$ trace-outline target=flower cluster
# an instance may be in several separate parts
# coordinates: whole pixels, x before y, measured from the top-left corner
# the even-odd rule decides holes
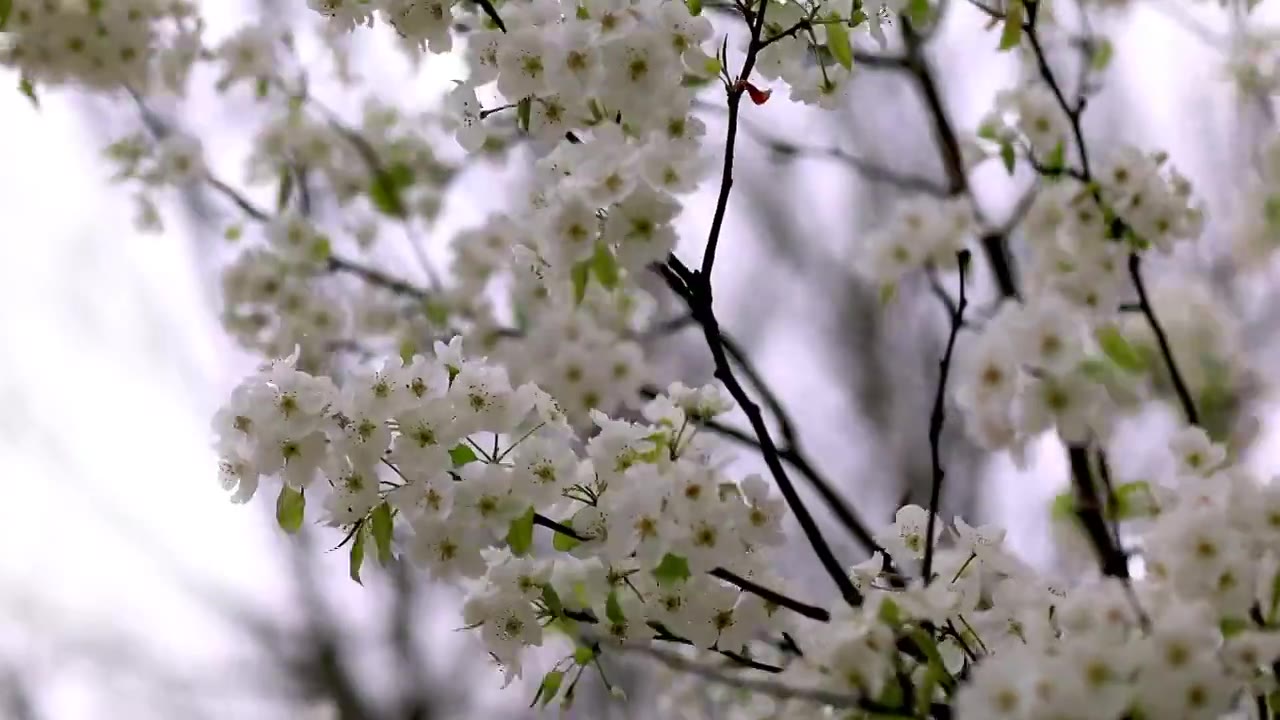
[[[541,643],[541,622],[563,616],[598,622],[613,641],[668,636],[735,654],[769,626],[774,607],[705,573],[724,567],[746,576],[762,576],[768,549],[781,543],[784,507],[757,475],[736,484],[719,470],[697,426],[732,407],[714,388],[691,389],[677,383],[644,407],[645,422],[616,421],[598,412],[592,417],[599,430],[578,454],[575,433],[552,398],[530,383],[513,388],[503,367],[463,357],[458,337],[448,345],[437,343],[434,353],[349,378],[340,389],[332,380],[296,370],[296,357],[274,363],[244,381],[215,420],[224,484],[241,503],[254,497],[264,477],[280,482],[278,508],[297,507],[282,523],[295,529],[309,506],[321,505],[320,522],[378,535],[378,544],[390,548],[392,517],[408,528],[407,553],[440,580],[484,577],[486,581],[465,607],[468,622],[482,629],[487,648],[511,674],[519,674],[522,648]],[[567,555],[551,560],[529,558],[534,523],[550,525],[558,534],[554,546]],[[505,544],[506,552],[486,553]]]
[[[0,45],[0,64],[18,68],[28,83],[57,84],[72,82],[96,88],[147,87],[153,78],[153,70],[169,89],[181,88],[199,44],[200,24],[194,20],[195,8],[183,0],[112,0],[106,3],[87,0],[61,0],[57,2],[38,0],[12,0],[5,29],[11,41]]]

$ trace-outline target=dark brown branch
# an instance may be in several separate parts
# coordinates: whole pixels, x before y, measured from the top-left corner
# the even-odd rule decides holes
[[[781,593],[742,577],[724,568],[716,567],[707,574],[729,583],[748,593],[756,595],[773,604],[790,610],[805,617],[822,622],[830,622],[830,613],[825,609],[795,600]],[[572,528],[535,512],[533,524],[544,527],[564,536],[583,542],[591,539],[578,533]]]
[[[902,16],[901,23],[903,37],[907,52],[905,68],[916,81],[932,122],[933,133],[939,149],[950,195],[971,194],[958,138],[948,115],[928,60],[925,56],[925,39],[917,32],[908,18]],[[997,230],[986,233],[980,240],[1001,297],[1007,299],[1018,299],[1019,295],[1011,255],[1007,246],[1007,230]]]
[[[940,456],[941,435],[945,418],[946,392],[955,344],[963,323],[963,316],[967,306],[966,279],[970,257],[969,251],[963,250],[958,253],[959,275],[959,299],[950,317],[950,333],[944,354],[939,363],[939,377],[929,424],[929,437],[932,471],[932,480],[929,503],[929,513],[925,539],[926,543],[922,574],[926,585],[931,581],[934,552],[934,536],[943,480],[945,475]]]
[[[741,103],[762,45],[761,39],[768,3],[762,2],[751,23],[751,38],[742,67],[736,80],[726,85],[727,99],[727,129],[720,189],[701,265],[701,273],[709,287],[721,232],[733,183],[733,169]]]
[[[336,256],[330,256],[327,265],[330,272],[341,272],[353,275],[371,284],[419,301],[425,300],[430,296],[427,291],[406,281],[394,277],[377,269]]]
[[[695,319],[701,327],[714,362],[716,378],[722,382],[731,396],[746,415],[759,443],[763,458],[780,491],[822,565],[848,603],[855,606],[861,604],[862,596],[853,584],[844,566],[835,556],[817,524],[792,483],[782,463],[780,452],[775,443],[759,406],[752,400],[735,375],[723,342],[722,332],[712,306],[711,287],[706,276],[688,269],[679,259],[672,255],[667,264],[657,268],[671,289],[686,302]]]

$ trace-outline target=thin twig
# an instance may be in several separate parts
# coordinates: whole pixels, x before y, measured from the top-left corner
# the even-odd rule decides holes
[[[733,182],[733,169],[741,103],[762,45],[761,39],[768,3],[762,1],[751,25],[751,38],[742,67],[735,81],[726,84],[727,100],[727,128],[721,180],[719,194],[701,265],[701,274],[709,287],[716,256],[717,247],[721,233]]]
[[[890,185],[905,190],[937,197],[947,197],[947,189],[931,179],[906,173],[884,166],[854,155],[837,147],[824,147],[804,145],[773,137],[751,124],[744,121],[742,125],[747,134],[780,158],[800,157],[831,160],[843,164],[868,181]]]
[[[707,574],[734,585],[745,592],[758,596],[769,602],[820,622],[829,622],[831,615],[826,609],[801,602],[781,593],[742,577],[722,567],[716,567]],[[534,513],[533,523],[580,542],[586,541],[591,538],[582,535],[570,527],[538,513]]]
[[[970,259],[970,252],[962,249],[957,256],[959,267],[959,299],[950,317],[951,329],[944,354],[939,363],[939,377],[929,424],[929,439],[932,468],[932,480],[929,503],[929,512],[925,540],[926,544],[922,570],[924,582],[928,584],[932,578],[932,566],[934,554],[934,536],[943,480],[945,475],[940,456],[941,435],[945,418],[946,392],[954,349],[963,321],[963,316],[967,306],[966,287],[966,276]]]

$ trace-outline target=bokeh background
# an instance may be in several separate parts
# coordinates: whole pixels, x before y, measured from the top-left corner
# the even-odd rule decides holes
[[[226,255],[222,230],[234,209],[198,189],[166,199],[162,233],[139,232],[131,191],[112,182],[101,148],[142,123],[129,97],[91,95],[72,89],[43,91],[38,109],[16,90],[16,74],[0,70],[0,106],[0,719],[192,718],[389,718],[521,717],[531,694],[502,683],[460,627],[457,595],[429,584],[411,568],[369,573],[364,588],[349,581],[332,532],[287,538],[275,528],[267,502],[234,507],[217,484],[209,418],[256,359],[236,348],[219,326],[218,274]],[[879,168],[942,185],[943,171],[917,86],[902,73],[865,68],[857,79],[849,105],[832,114],[798,109],[780,93],[766,106],[750,107],[717,282],[723,324],[744,344],[795,420],[808,453],[868,520],[885,523],[904,496],[921,500],[929,478],[926,427],[946,321],[924,283],[902,289],[888,306],[853,270],[850,249],[904,192],[893,182],[873,182],[830,148]],[[1241,190],[1272,127],[1271,97],[1238,89],[1227,69],[1250,31],[1263,34],[1276,15],[1265,2],[1245,23],[1232,8],[1186,0],[1147,0],[1095,8],[1092,27],[1115,44],[1115,56],[1085,119],[1095,153],[1123,143],[1166,149],[1209,206],[1210,223],[1202,243],[1151,272],[1173,283],[1161,311],[1176,312],[1182,281],[1204,288],[1242,332],[1262,381],[1240,392],[1241,411],[1260,420],[1249,461],[1268,474],[1276,465],[1266,369],[1275,366],[1278,330],[1271,268],[1255,262],[1246,278],[1228,261]],[[1036,563],[1055,562],[1047,506],[1065,480],[1061,459],[1048,439],[1024,468],[970,446],[954,423],[947,435],[949,512],[1008,525],[1011,539]],[[952,123],[972,131],[998,90],[1018,80],[1018,63],[997,54],[982,15],[955,0],[928,53]],[[463,72],[455,59],[437,56],[414,68],[383,29],[361,32],[351,43],[351,60],[372,94],[409,107],[430,108]],[[199,74],[185,103],[155,111],[201,137],[216,174],[238,180],[259,117],[252,99],[219,96]],[[468,170],[446,194],[440,219],[419,241],[432,260],[443,260],[447,238],[504,206],[520,189],[521,175],[490,164]],[[248,22],[305,27],[316,19],[301,0],[205,1],[210,39]],[[989,162],[973,175],[975,195],[988,218],[1014,213],[1033,178]],[[679,226],[686,258],[700,251],[717,189],[709,182],[689,200]],[[662,346],[667,369],[694,380],[710,375],[697,333],[684,333]],[[806,597],[830,597],[828,582],[801,559],[793,581]],[[642,709],[586,700],[574,712],[581,717],[643,717]],[[1139,438],[1120,472],[1144,473],[1159,454]],[[354,116],[361,105],[337,86],[314,89],[336,111]],[[1155,438],[1172,420],[1157,408],[1131,434]],[[723,132],[718,93],[709,92],[704,113],[713,137]],[[403,247],[390,246],[384,259],[405,268]],[[769,142],[796,144],[801,151],[784,159]],[[639,668],[625,682],[644,687]],[[861,559],[850,542],[840,556]]]

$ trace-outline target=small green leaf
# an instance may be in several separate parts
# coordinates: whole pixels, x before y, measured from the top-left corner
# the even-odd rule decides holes
[[[371,515],[371,528],[376,547],[378,560],[381,565],[386,566],[393,560],[392,546],[393,524],[391,507],[387,502],[383,502],[374,508]]]
[[[533,701],[530,706],[537,705],[540,699],[543,707],[550,703],[558,693],[564,678],[564,671],[553,670],[546,673],[540,684]]]
[[[549,612],[555,617],[560,617],[563,613],[563,604],[558,594],[550,583],[545,583],[542,587],[541,597]]]
[[[279,526],[289,533],[296,533],[301,528],[305,510],[305,498],[302,491],[285,484],[282,487],[277,499],[276,515]]]
[[[277,212],[283,211],[287,206],[292,195],[295,180],[293,172],[288,168],[282,168],[280,175],[280,179],[278,187],[276,204]]]
[[[828,22],[824,26],[827,37],[827,47],[836,61],[846,69],[851,69],[854,58],[853,51],[850,41],[847,26],[842,22]]]
[[[1053,171],[1060,171],[1065,165],[1065,142],[1060,141],[1049,155],[1044,162],[1045,167]]]
[[[316,263],[323,263],[328,261],[332,253],[331,242],[327,236],[318,236],[309,248],[308,254],[311,260]]]
[[[855,28],[866,22],[869,18],[866,12],[861,9],[857,9],[850,15],[849,22],[849,26]]]
[[[353,542],[351,547],[349,561],[349,574],[352,580],[362,585],[362,581],[360,577],[360,573],[364,558],[365,528],[363,525],[356,530]]]
[[[591,269],[597,279],[605,289],[611,290],[617,287],[619,282],[619,268],[615,256],[605,243],[599,241],[591,261]]]
[[[999,129],[997,125],[993,123],[984,123],[978,127],[976,134],[979,138],[988,140],[994,142],[1000,141],[999,133]]]
[[[376,209],[387,215],[395,217],[404,217],[407,212],[400,195],[400,189],[384,174],[376,175],[370,186],[369,193],[370,200]]]
[[[593,648],[584,646],[578,646],[574,652],[574,662],[579,665],[587,665],[595,658],[596,654]]]
[[[1249,628],[1251,624],[1246,618],[1223,618],[1220,622],[1220,630],[1224,638],[1230,638],[1240,634]]]
[[[919,26],[922,26],[928,23],[931,15],[931,8],[928,0],[909,0],[906,10],[906,15],[911,22]]]
[[[34,107],[39,108],[39,102],[33,81],[28,77],[24,75],[19,79],[19,91],[28,98]]]
[[[230,242],[235,242],[241,239],[243,235],[243,226],[237,223],[228,226],[224,232],[224,238]]]
[[[510,523],[506,539],[511,552],[517,556],[522,556],[528,553],[532,545],[532,541],[534,522],[534,510],[531,506],[526,512]]]
[[[1116,486],[1113,493],[1114,501],[1110,519],[1125,520],[1151,516],[1158,511],[1149,483],[1140,480],[1123,483]]]
[[[461,467],[478,460],[478,457],[472,448],[466,443],[460,443],[452,448],[449,453],[454,467]]]
[[[1280,228],[1280,192],[1267,197],[1264,204],[1264,215],[1269,227],[1273,229]]]
[[[4,31],[11,13],[13,4],[12,0],[0,0],[0,31]]]
[[[1000,157],[1003,165],[1008,173],[1011,175],[1013,174],[1016,162],[1016,156],[1014,148],[1011,142],[1005,140],[1001,142],[1000,151]]]
[[[1097,73],[1106,69],[1112,60],[1114,53],[1114,46],[1108,38],[1100,37],[1093,51],[1091,62],[1091,69]]]
[[[691,575],[687,559],[678,555],[667,553],[662,559],[659,564],[652,572],[659,583],[679,582],[688,579]]]
[[[258,99],[265,99],[269,93],[270,89],[270,79],[265,77],[257,78],[256,87],[256,94]]]
[[[553,548],[558,551],[563,552],[567,552],[581,544],[579,540],[568,535],[556,532],[553,537]],[[571,522],[567,520],[561,523],[561,524],[571,528]]]
[[[449,319],[449,309],[447,305],[441,302],[433,301],[427,301],[424,308],[428,320],[436,326],[447,326]]]
[[[618,624],[624,624],[626,619],[619,602],[616,589],[612,589],[609,594],[606,601],[606,617],[611,623]]]
[[[1146,363],[1143,357],[1114,325],[1105,325],[1097,331],[1096,338],[1103,353],[1119,367],[1130,372],[1138,373],[1146,370]]]
[[[1268,625],[1275,624],[1279,618],[1277,613],[1280,613],[1280,572],[1276,572],[1273,578],[1271,591],[1270,606],[1266,619]]]
[[[689,11],[692,16],[700,16],[703,7],[702,0],[686,0],[686,5]]]
[[[1011,0],[1007,8],[1005,22],[998,49],[1002,51],[1013,49],[1019,45],[1023,34],[1024,5],[1022,0]]]
[[[399,356],[404,364],[410,364],[417,353],[417,343],[412,339],[407,339],[402,341],[399,347]]]
[[[524,132],[529,132],[531,118],[532,102],[532,98],[526,97],[518,102],[517,107],[517,122],[518,128]]]
[[[723,67],[722,63],[719,58],[713,57],[708,57],[704,64],[704,72],[708,77],[713,77],[719,74]]]
[[[882,601],[879,610],[879,619],[891,627],[896,628],[901,624],[902,620],[900,609],[896,603],[887,599]]]
[[[896,284],[891,282],[881,285],[878,297],[881,305],[888,305],[896,296],[897,288]]]
[[[575,303],[580,304],[585,297],[586,288],[589,280],[591,267],[591,260],[576,263],[571,270],[571,278],[573,285]]]
[[[1058,494],[1054,499],[1051,506],[1051,517],[1056,520],[1073,520],[1076,516],[1074,494],[1070,491]]]

